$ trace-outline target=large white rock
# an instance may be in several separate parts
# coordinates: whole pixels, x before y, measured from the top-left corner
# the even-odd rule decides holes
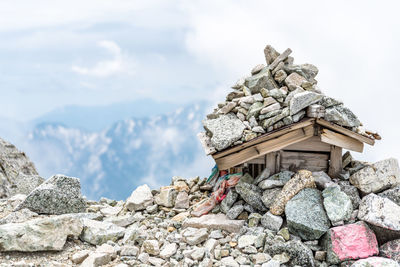
[[[371,193],[376,193],[395,186],[400,184],[400,170],[398,160],[393,158],[388,159],[377,162],[362,169],[350,176],[350,182],[365,194]]]
[[[203,120],[203,124],[204,128],[212,134],[211,141],[212,146],[216,148],[219,151],[224,149],[228,147],[241,138],[242,134],[246,127],[241,120],[237,118],[234,114],[230,113],[225,115],[221,115],[215,119],[209,119]]]
[[[183,226],[184,227],[204,228],[216,230],[224,230],[230,232],[239,232],[244,225],[244,220],[230,220],[225,214],[219,213],[221,214],[209,214],[198,217],[187,219],[184,221]]]
[[[125,228],[116,225],[112,223],[92,220],[83,218],[82,220],[84,228],[80,237],[84,241],[85,241],[94,245],[100,245],[110,240],[114,242],[123,237],[125,233]]]
[[[311,105],[312,104],[316,103],[322,99],[323,95],[319,94],[310,91],[306,91],[297,94],[293,96],[289,103],[290,115],[293,115],[297,113],[303,109]]]
[[[57,251],[62,250],[68,236],[76,238],[81,234],[83,227],[81,221],[78,219],[68,215],[61,215],[59,216],[48,217],[35,219],[20,223],[12,223],[0,225],[0,251],[20,251],[24,252],[43,251]]]
[[[385,241],[389,241],[400,237],[400,206],[399,206],[390,200],[371,193],[362,199],[359,206],[358,217],[359,220],[363,220],[371,225],[378,239],[382,244],[384,240]]]
[[[150,189],[147,184],[146,184],[136,188],[132,193],[130,197],[127,199],[126,204],[126,208],[131,211],[143,210],[147,207],[153,204],[154,199]]]
[[[155,201],[158,205],[166,207],[173,207],[175,204],[175,202],[178,192],[175,188],[174,186],[165,186],[160,188],[160,193],[155,196]]]

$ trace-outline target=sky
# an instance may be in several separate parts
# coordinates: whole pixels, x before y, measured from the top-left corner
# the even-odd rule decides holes
[[[398,1],[245,1],[157,1],[113,0],[58,1],[2,0],[0,6],[0,117],[5,120],[30,121],[56,109],[70,105],[93,106],[106,105],[145,98],[181,104],[199,100],[221,101],[231,85],[239,78],[249,74],[252,67],[264,61],[263,50],[266,44],[270,44],[280,51],[290,47],[296,63],[311,63],[319,67],[318,84],[324,93],[340,99],[358,115],[368,129],[377,130],[384,138],[373,148],[366,146],[365,153],[359,158],[376,160],[392,156],[400,158],[398,134],[400,127],[397,111],[400,95],[398,78],[400,55],[400,25]]]

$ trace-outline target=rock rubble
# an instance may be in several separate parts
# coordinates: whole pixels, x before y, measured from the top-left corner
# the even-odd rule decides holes
[[[170,185],[153,191],[146,185],[137,187],[126,201],[116,201],[104,198],[99,201],[87,201],[80,193],[79,179],[60,175],[53,176],[26,195],[18,195],[0,200],[0,266],[121,266],[255,266],[259,267],[276,266],[354,266],[399,266],[400,256],[400,208],[399,204],[398,161],[390,159],[371,164],[354,160],[347,153],[343,158],[345,168],[340,176],[332,179],[323,172],[312,173],[304,169],[296,173],[285,171],[271,175],[269,170],[265,170],[257,177],[253,178],[246,172],[235,186],[228,188],[224,199],[208,214],[198,217],[191,214],[194,209],[209,199],[213,187],[207,185],[206,179],[173,177]],[[360,189],[359,179],[348,179],[368,175],[370,166],[375,166],[374,188],[381,188],[368,193]],[[64,193],[75,197],[72,201],[65,201]],[[77,201],[85,204],[76,209]],[[38,204],[33,205],[28,203],[42,203],[38,210]],[[67,186],[69,192],[62,192]],[[41,199],[46,195],[47,201]]]
[[[380,138],[378,134],[365,130],[355,114],[340,101],[323,94],[317,84],[315,78],[318,73],[318,68],[311,64],[294,64],[294,59],[290,56],[293,50],[287,49],[281,55],[272,46],[267,45],[264,51],[267,65],[260,64],[251,69],[251,75],[239,79],[232,87],[232,91],[228,93],[224,102],[219,103],[217,108],[203,120],[203,126],[206,131],[198,135],[207,155],[220,151],[232,146],[238,145],[251,140],[261,135],[283,127],[299,121],[304,117],[321,118],[349,129],[360,134],[373,138]]]

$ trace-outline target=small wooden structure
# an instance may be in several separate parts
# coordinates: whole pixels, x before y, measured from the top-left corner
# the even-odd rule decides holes
[[[246,164],[250,172],[255,178],[266,166],[273,174],[283,170],[290,170],[295,171],[301,169],[307,169],[311,171],[325,171],[332,177],[336,177],[342,169],[342,149],[359,152],[363,151],[364,143],[371,145],[375,143],[374,139],[369,138],[337,125],[319,118],[306,118],[301,121],[262,135],[245,143],[221,151],[212,155],[220,170],[228,170],[234,167],[242,167]]]

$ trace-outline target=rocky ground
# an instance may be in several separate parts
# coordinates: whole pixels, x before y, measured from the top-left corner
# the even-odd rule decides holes
[[[400,258],[400,172],[397,160],[389,159],[372,164],[356,161],[347,153],[343,159],[345,168],[342,176],[333,180],[323,172],[314,173],[304,170],[295,173],[284,171],[271,176],[266,168],[257,178],[245,173],[234,187],[227,189],[225,198],[208,214],[198,217],[192,216],[192,211],[209,199],[214,187],[206,183],[206,179],[173,177],[170,185],[152,191],[146,184],[136,188],[126,201],[116,201],[104,198],[99,201],[88,201],[81,195],[79,179],[60,175],[53,176],[27,194],[21,194],[17,185],[14,189],[16,193],[0,201],[0,266],[254,266],[399,266]],[[29,162],[23,155],[18,160]],[[2,169],[5,177],[10,169]]]

